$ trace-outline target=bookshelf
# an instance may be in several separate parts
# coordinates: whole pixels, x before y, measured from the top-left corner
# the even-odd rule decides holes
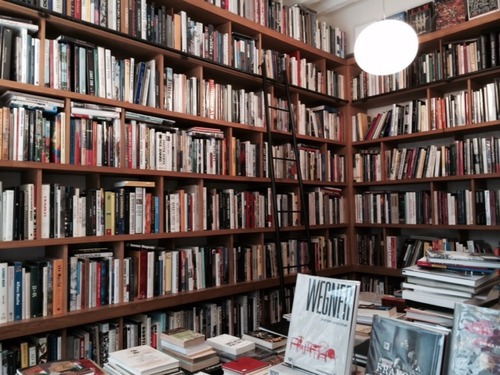
[[[299,140],[312,163],[327,159],[331,169],[324,173],[317,173],[305,181],[306,189],[312,200],[320,194],[333,206],[344,205],[343,196],[348,184],[348,172],[344,165],[347,152],[343,113],[347,105],[345,59],[302,42],[243,17],[203,1],[188,0],[158,4],[164,15],[184,17],[201,27],[228,39],[225,55],[215,55],[212,50],[194,52],[196,47],[170,40],[163,45],[154,40],[155,28],[145,28],[146,35],[138,34],[139,28],[127,30],[125,18],[117,25],[102,26],[67,15],[64,10],[52,11],[20,2],[0,1],[0,14],[30,21],[39,28],[30,36],[40,44],[38,59],[43,60],[46,47],[52,53],[33,77],[27,75],[21,82],[5,79],[0,80],[1,90],[39,96],[59,101],[57,114],[42,114],[51,131],[42,138],[48,143],[55,138],[56,146],[48,146],[48,162],[20,154],[0,160],[0,177],[5,191],[10,185],[33,184],[37,219],[34,239],[0,242],[1,262],[39,258],[56,258],[62,261],[62,312],[37,318],[27,317],[2,324],[0,341],[7,342],[54,331],[61,338],[63,355],[66,341],[72,340],[78,327],[108,321],[118,322],[120,337],[124,334],[124,322],[132,315],[193,305],[278,288],[279,279],[266,270],[239,281],[232,265],[238,260],[233,248],[250,246],[263,255],[275,232],[266,223],[267,192],[270,184],[264,161],[265,148],[261,98],[262,80],[256,71],[234,68],[232,57],[232,35],[251,37],[250,53],[287,54],[286,64],[300,56],[305,70],[312,72],[309,77],[297,75],[292,90],[292,102],[301,111]],[[148,298],[127,300],[124,290],[124,268],[129,256],[128,243],[160,246],[170,251],[186,247],[226,248],[227,272],[220,285],[189,288]],[[152,210],[154,225],[123,229],[107,232],[107,223],[96,221],[91,228],[64,216],[54,219],[59,224],[44,224],[38,214],[44,212],[44,189],[53,189],[58,183],[80,208],[81,199],[105,199],[105,192],[118,193],[113,186],[122,180],[154,182],[145,191],[158,206]],[[114,254],[109,265],[115,273],[108,281],[119,285],[109,293],[109,304],[90,308],[94,302],[73,302],[74,278],[71,268],[76,250],[82,248],[102,248]],[[349,224],[330,209],[325,217],[321,214],[311,231],[322,251],[323,262],[318,269],[324,275],[344,275],[352,269],[348,252],[335,259],[327,253],[327,242],[340,239],[346,249],[349,245],[345,235]],[[119,68],[133,63],[156,68],[158,82],[156,92],[139,95],[130,83],[121,85],[91,64],[100,60],[115,62]],[[226,199],[224,194],[248,194],[256,197],[261,211],[255,221],[243,222],[236,217],[226,222],[219,213],[218,221],[210,214],[219,207],[202,204],[204,189],[210,201]],[[133,134],[135,125],[139,135],[141,131],[170,139],[169,147],[181,154],[180,147],[189,141],[193,148],[213,150],[214,166],[198,152],[200,159],[171,161],[161,166],[149,143],[159,138],[150,138],[142,144]],[[180,191],[196,196],[200,215],[192,215],[179,226],[171,224],[181,212],[170,204],[171,195]],[[71,57],[55,71],[54,50],[71,55],[92,51],[95,57],[76,67]],[[291,174],[278,182],[284,201],[298,194]],[[296,246],[305,228],[297,223],[285,229],[287,246]],[[245,145],[255,156],[249,163],[235,152],[236,144]],[[88,132],[115,140],[104,144],[83,142]],[[276,131],[285,146],[292,139],[284,123]],[[209,95],[225,95],[232,90],[233,94],[217,104]],[[197,138],[192,132],[207,129],[216,134]],[[278,102],[284,94],[278,87],[273,93],[272,102]],[[145,117],[148,125],[141,128],[133,114]],[[329,138],[321,137],[323,121],[327,121]],[[311,131],[310,116],[314,111],[317,123]],[[285,278],[293,286],[295,277],[291,271]],[[94,74],[90,83],[85,67]],[[94,118],[88,119],[84,109],[89,109]],[[122,0],[122,15],[129,11]],[[184,95],[183,90],[194,92],[194,96]],[[10,114],[10,108],[4,106],[4,114]],[[173,75],[172,81],[167,80],[168,73]],[[263,311],[264,318],[273,314]]]
[[[352,58],[348,60],[354,99],[349,108],[355,128],[352,133],[353,177],[353,198],[350,202],[352,239],[358,238],[358,251],[353,250],[352,256],[357,259],[359,275],[384,281],[387,285],[392,280],[398,280],[400,269],[399,258],[405,251],[406,241],[410,238],[425,241],[436,239],[448,239],[451,246],[455,240],[466,246],[469,240],[481,246],[497,247],[498,239],[494,232],[497,226],[493,207],[499,208],[497,201],[488,207],[480,201],[487,190],[494,196],[498,187],[498,172],[488,150],[496,150],[496,134],[498,127],[498,102],[493,103],[493,95],[488,95],[487,87],[495,87],[498,63],[491,63],[490,47],[480,46],[491,31],[498,40],[497,14],[490,14],[443,30],[421,35],[419,51],[414,63],[402,74],[378,78],[362,74]],[[372,135],[370,119],[388,117],[399,112],[387,122],[387,133],[381,127]],[[370,258],[368,251],[370,244],[378,248],[383,256]],[[464,50],[475,56],[479,55],[476,61],[462,55]],[[488,98],[489,107],[480,105],[480,98]],[[484,108],[492,108],[492,115],[485,115]],[[361,80],[366,86],[366,91],[360,90]],[[447,63],[437,64],[442,57]],[[414,124],[408,124],[411,118],[416,119]],[[491,217],[486,219],[485,208]]]

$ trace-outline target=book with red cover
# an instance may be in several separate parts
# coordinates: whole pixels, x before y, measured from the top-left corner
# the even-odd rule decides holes
[[[269,363],[263,361],[249,356],[245,356],[223,364],[222,367],[225,375],[229,374],[230,375],[236,374],[243,375],[247,375],[263,369],[269,366]]]

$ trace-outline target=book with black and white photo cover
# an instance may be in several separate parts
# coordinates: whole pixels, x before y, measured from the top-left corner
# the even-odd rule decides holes
[[[293,369],[298,371],[324,375],[342,375],[350,373],[355,337],[357,311],[360,285],[359,281],[345,280],[303,274],[299,273],[297,277],[290,324],[283,366],[274,366],[270,369],[270,373],[275,375],[288,372]]]
[[[448,370],[447,374],[459,375],[500,374],[500,310],[461,303],[455,306],[454,314],[453,327],[451,335],[448,366]]]
[[[415,374],[440,375],[443,364],[446,335],[445,330],[435,330],[422,325],[398,319],[375,316],[373,321],[372,330],[366,365],[366,375],[401,374]]]

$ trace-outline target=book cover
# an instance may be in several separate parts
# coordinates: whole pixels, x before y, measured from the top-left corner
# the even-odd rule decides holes
[[[408,22],[415,30],[418,36],[419,35],[431,32],[435,30],[434,7],[434,1],[429,2],[425,3],[407,10],[407,14]]]
[[[357,281],[343,280],[302,274],[298,273],[285,355],[285,362],[290,366],[318,374],[340,375],[349,373],[354,345],[355,332],[360,283]]]
[[[461,375],[470,375],[475,374],[479,375],[496,374],[500,374],[500,311],[492,308],[481,307],[465,304],[457,304],[454,311],[453,327],[451,335],[448,366],[448,374]]]
[[[184,327],[177,327],[179,328],[174,328],[161,333],[161,339],[167,341],[184,348],[194,346],[205,342],[205,335],[203,334]]]
[[[452,265],[457,265],[473,267],[486,268],[500,269],[500,256],[498,256],[493,254],[465,252],[457,251],[435,250],[429,249],[426,253],[427,260],[432,263]]]
[[[434,0],[435,16],[435,26],[436,30],[440,30],[455,25],[459,24],[466,21],[467,17],[466,2],[465,0]]]
[[[442,369],[446,333],[429,329],[423,326],[397,319],[375,316],[373,323],[369,349],[367,358],[366,375],[397,374],[414,374],[439,375]]]
[[[468,19],[471,20],[471,19],[485,15],[495,11],[498,11],[500,6],[498,0],[467,0],[467,5]]]
[[[287,341],[286,337],[261,330],[253,330],[255,331],[250,331],[242,335],[242,338],[247,340],[252,341],[258,345],[262,346],[269,349],[276,349],[285,346]]]

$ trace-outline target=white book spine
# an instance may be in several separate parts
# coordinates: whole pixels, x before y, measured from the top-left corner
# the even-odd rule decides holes
[[[9,322],[8,321],[8,265],[5,261],[0,264],[0,324]]]

